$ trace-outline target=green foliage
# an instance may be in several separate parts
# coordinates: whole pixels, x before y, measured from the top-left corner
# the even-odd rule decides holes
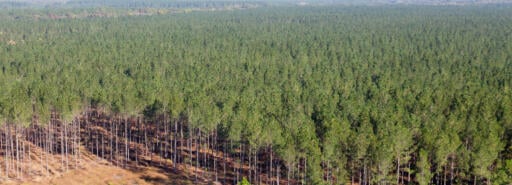
[[[497,167],[497,171],[493,174],[492,181],[495,184],[506,184],[512,182],[512,160],[510,159],[508,160],[506,160],[501,163],[498,163]]]
[[[288,7],[151,16],[48,20],[32,18],[39,10],[0,12],[0,120],[27,125],[36,114],[40,123],[47,123],[52,111],[58,111],[64,120],[70,120],[86,107],[97,107],[122,115],[141,115],[154,119],[163,114],[168,114],[175,120],[185,120],[191,130],[197,128],[206,133],[221,130],[220,139],[233,141],[234,145],[247,144],[246,149],[258,150],[271,146],[292,178],[304,180],[306,184],[323,184],[327,172],[336,177],[338,184],[366,172],[370,182],[395,182],[397,171],[411,176],[422,185],[449,174],[452,165],[459,170],[455,182],[470,182],[475,175],[481,181],[494,179],[498,184],[510,179],[510,166],[512,138],[512,66],[511,7],[429,7]],[[179,2],[191,7],[218,7],[231,2]],[[133,6],[156,7],[162,1],[150,1]],[[11,16],[20,14],[26,15],[15,22]]]
[[[417,172],[418,183],[421,185],[426,185],[430,184],[433,175],[431,172],[431,166],[429,161],[429,156],[428,152],[424,150],[420,150],[419,154],[419,158],[421,158],[417,161],[418,173]]]
[[[246,177],[243,177],[242,181],[237,184],[240,185],[251,185],[249,181],[248,181]]]

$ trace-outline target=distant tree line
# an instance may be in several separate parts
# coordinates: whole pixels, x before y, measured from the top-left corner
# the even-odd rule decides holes
[[[109,1],[96,0],[74,0],[63,2],[35,2],[31,3],[27,2],[18,2],[10,1],[0,2],[0,8],[4,9],[0,14],[0,19],[12,19],[16,20],[25,19],[33,19],[37,20],[44,19],[69,19],[84,18],[107,17],[138,16],[145,15],[143,16],[181,13],[188,13],[194,11],[217,11],[234,10],[254,8],[270,6],[269,2],[257,1],[238,1],[240,0],[226,1],[215,0],[207,1],[202,0],[188,1],[162,0],[136,1],[116,0]]]
[[[262,1],[240,0],[182,0],[148,0],[144,1],[130,0],[112,0],[108,1],[98,0],[72,0],[65,3],[61,5],[64,7],[74,7],[78,8],[83,7],[102,7],[125,8],[146,8],[150,7],[155,8],[217,8],[236,5],[248,6],[251,5],[261,5],[266,4]]]

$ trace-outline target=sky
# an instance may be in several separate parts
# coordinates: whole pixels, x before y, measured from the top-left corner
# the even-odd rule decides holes
[[[475,4],[498,3],[512,3],[512,0],[204,0],[207,1],[254,1],[277,2],[288,2],[294,4],[302,4],[306,3],[311,4],[315,4],[319,3],[324,4],[328,4],[332,3],[339,4]],[[78,1],[76,0],[0,0],[0,2],[26,2],[30,3],[43,4],[64,3],[68,1]],[[190,1],[188,0],[169,0],[170,2],[175,1]],[[150,0],[130,0],[133,1],[152,1]],[[78,0],[81,1],[88,1],[86,0]],[[196,1],[202,1],[200,0],[193,0]],[[94,0],[97,2],[99,0]],[[109,0],[104,0],[107,2]]]

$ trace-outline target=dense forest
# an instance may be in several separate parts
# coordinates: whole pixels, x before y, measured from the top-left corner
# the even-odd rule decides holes
[[[131,161],[141,162],[140,154],[172,160],[170,164],[187,163],[215,174],[212,178],[227,176],[222,183],[235,185],[245,177],[252,184],[283,184],[282,180],[292,184],[510,184],[512,179],[512,6],[429,7],[425,6],[340,7],[293,7],[263,8],[218,12],[198,12],[149,16],[70,19],[33,19],[29,17],[14,19],[5,13],[0,16],[0,99],[1,144],[0,176],[17,177],[29,173],[12,161],[26,159],[26,146],[38,146],[50,153],[62,153],[62,166],[72,166],[77,160],[81,144],[93,153],[122,167]],[[222,151],[222,156],[200,156],[206,150]],[[239,165],[227,166],[220,158],[235,158]],[[25,138],[34,145],[19,144],[19,138]],[[97,137],[100,131],[110,133],[112,137]],[[178,152],[179,147],[188,149],[189,155]],[[22,14],[31,10],[19,10]]]
[[[52,2],[44,2],[6,1],[0,1],[0,7],[3,11],[0,14],[0,18],[5,19],[12,19],[16,20],[21,19],[77,19],[99,17],[113,17],[136,16],[141,16],[160,15],[182,13],[189,13],[195,11],[219,11],[234,10],[249,9],[273,5],[284,4],[279,2],[273,3],[257,1],[233,0],[228,1],[212,0],[208,1],[200,0],[189,0],[185,1],[169,0],[148,0],[144,1],[126,0],[111,0],[107,1],[101,0],[77,0]]]
[[[101,0],[19,0],[15,1],[9,0],[0,0],[0,7],[3,8],[44,8],[55,10],[57,8],[103,8],[107,7],[128,9],[133,8],[222,8],[230,6],[236,6],[240,5],[245,6],[272,4],[276,3],[281,4],[285,2],[281,1],[276,1],[272,3],[268,0],[259,1],[255,0],[147,0],[143,1],[135,0],[107,0],[109,1]]]

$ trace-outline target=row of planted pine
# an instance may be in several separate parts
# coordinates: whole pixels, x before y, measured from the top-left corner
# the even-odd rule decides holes
[[[300,175],[300,171],[295,172],[290,169],[284,174],[286,168],[279,159],[275,157],[271,146],[263,149],[253,149],[245,142],[236,142],[219,139],[217,131],[206,133],[199,128],[190,128],[185,118],[170,118],[166,115],[159,115],[155,118],[135,117],[126,117],[106,114],[100,111],[90,109],[74,119],[69,123],[61,121],[55,111],[48,123],[38,123],[36,118],[30,126],[22,126],[18,124],[3,124],[0,128],[2,132],[0,136],[1,155],[4,163],[0,164],[1,172],[0,177],[18,179],[31,178],[35,176],[49,176],[58,173],[64,173],[71,169],[80,169],[85,162],[96,161],[104,161],[108,164],[127,169],[134,169],[144,166],[156,166],[174,172],[188,170],[193,171],[194,179],[221,181],[227,184],[231,183],[236,184],[245,177],[258,184],[278,184],[283,182],[295,184],[297,180],[291,180],[290,174]],[[301,164],[297,164],[297,169],[301,168]]]

